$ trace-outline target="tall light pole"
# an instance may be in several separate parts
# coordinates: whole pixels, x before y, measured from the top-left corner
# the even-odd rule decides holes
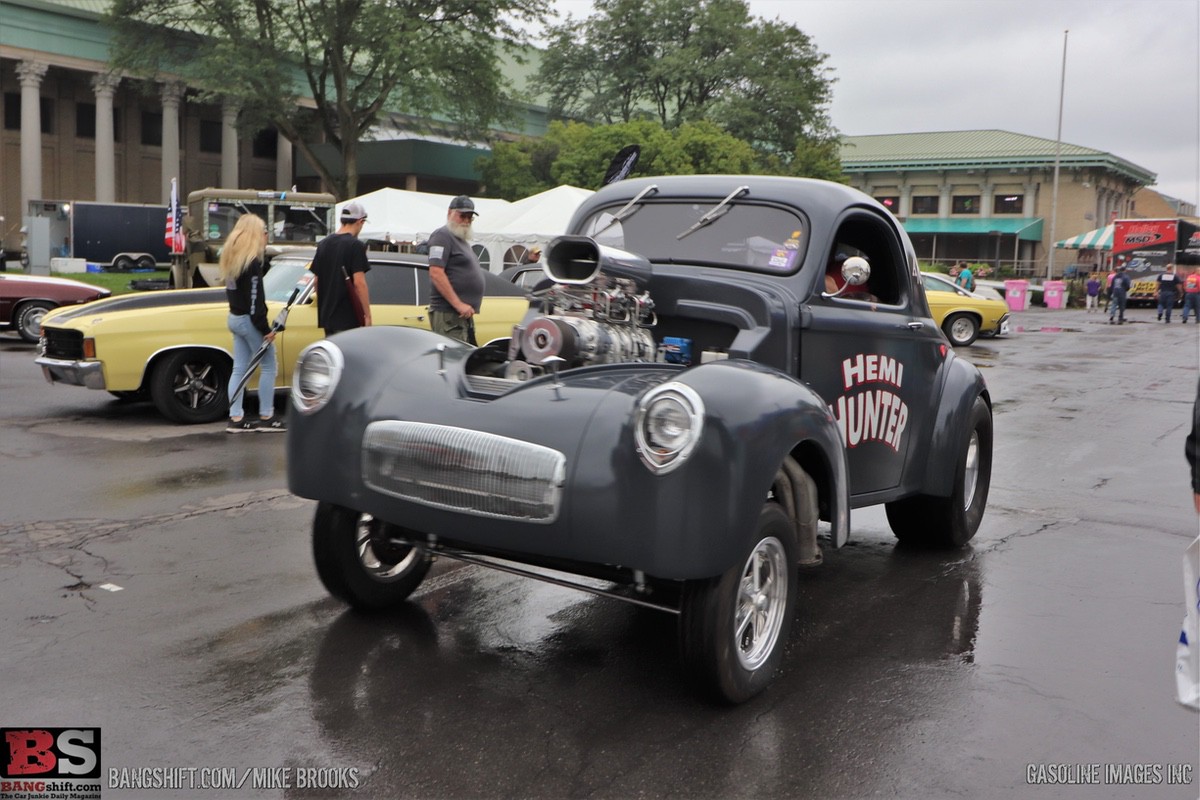
[[[1056,247],[1056,223],[1058,199],[1060,164],[1062,136],[1063,102],[1065,90],[1065,77],[1067,45],[1069,30],[1064,30],[1063,52],[1060,85],[1060,94],[1054,166],[1049,248],[1048,257],[1047,280],[1053,279],[1054,255]]]

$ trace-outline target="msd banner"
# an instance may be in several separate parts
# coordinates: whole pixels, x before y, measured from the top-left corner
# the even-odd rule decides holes
[[[1163,271],[1167,264],[1175,260],[1179,226],[1179,220],[1117,220],[1114,224],[1112,252],[1116,264],[1124,264],[1131,273],[1154,272]]]

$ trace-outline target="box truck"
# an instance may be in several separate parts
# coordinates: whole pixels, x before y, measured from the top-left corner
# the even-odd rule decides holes
[[[1114,222],[1114,230],[1112,250],[1113,266],[1124,264],[1132,282],[1129,297],[1129,302],[1141,304],[1156,301],[1157,277],[1164,272],[1167,264],[1174,263],[1180,276],[1184,276],[1200,268],[1200,227],[1196,223],[1181,219],[1119,219]]]

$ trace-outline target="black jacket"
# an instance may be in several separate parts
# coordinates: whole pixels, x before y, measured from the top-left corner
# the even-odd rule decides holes
[[[267,317],[266,300],[263,291],[263,275],[262,262],[255,258],[243,271],[236,281],[226,281],[226,292],[231,314],[250,316],[255,328],[265,335],[271,330]]]

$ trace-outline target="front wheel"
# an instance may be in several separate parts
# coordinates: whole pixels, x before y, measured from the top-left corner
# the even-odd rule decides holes
[[[886,513],[891,528],[900,542],[943,548],[961,547],[973,538],[982,520],[989,491],[992,459],[992,415],[984,399],[977,396],[971,410],[968,430],[956,458],[953,492],[948,498],[920,495],[886,504]]]
[[[755,537],[746,557],[723,574],[712,579],[687,581],[683,589],[679,627],[682,656],[690,680],[704,693],[729,703],[741,703],[762,691],[771,682],[781,662],[793,618],[797,593],[795,569],[797,555],[793,525],[783,509],[773,502],[762,508]]]
[[[15,327],[22,340],[29,343],[38,343],[40,335],[41,321],[46,314],[55,307],[52,303],[44,301],[33,301],[20,305],[14,317]]]
[[[197,424],[213,422],[223,418],[228,412],[227,388],[230,371],[228,361],[214,351],[198,350],[172,352],[155,366],[151,380],[151,397],[158,410],[171,421],[184,424]]]
[[[360,611],[378,611],[393,607],[403,602],[422,582],[431,565],[431,559],[424,549],[403,544],[395,539],[399,531],[394,527],[369,515],[327,503],[319,503],[313,522],[313,550],[316,569],[321,582],[330,593]]]
[[[954,346],[967,346],[973,343],[979,335],[979,321],[970,314],[961,313],[953,315],[943,323],[943,330]]]

